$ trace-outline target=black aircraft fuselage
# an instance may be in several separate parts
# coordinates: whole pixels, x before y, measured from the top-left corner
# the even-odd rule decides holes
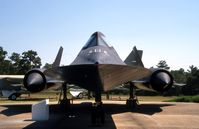
[[[113,47],[109,47],[102,37],[104,35],[103,34],[99,32],[95,32],[90,38],[86,44],[79,53],[78,55],[75,59],[70,65],[66,67],[64,66],[62,71],[65,71],[62,76],[68,83],[77,85],[86,89],[93,91],[108,91],[121,84],[125,83],[134,79],[138,79],[142,77],[146,76],[150,74],[150,72],[144,68],[140,67],[141,68],[131,66],[127,66],[121,59]]]

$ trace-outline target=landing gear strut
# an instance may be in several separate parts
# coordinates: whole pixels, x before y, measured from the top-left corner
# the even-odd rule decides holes
[[[67,84],[65,81],[62,85],[62,89],[59,100],[59,103],[62,109],[65,111],[65,110],[70,108],[70,99],[67,98]],[[61,99],[62,93],[63,91],[63,99]]]
[[[95,102],[92,106],[91,113],[91,121],[92,125],[96,126],[97,125],[101,125],[101,124],[103,125],[105,121],[105,113],[101,99],[101,93],[100,91],[96,91],[95,94]]]
[[[132,110],[139,104],[138,101],[137,96],[135,94],[135,87],[133,83],[132,82],[128,83],[130,84],[130,96],[128,100],[127,98],[126,104],[128,108]]]

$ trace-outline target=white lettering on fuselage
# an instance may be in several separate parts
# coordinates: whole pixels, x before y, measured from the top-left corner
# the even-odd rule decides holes
[[[90,50],[88,53],[88,55],[90,55],[94,53],[103,53],[108,55],[107,51],[106,50],[98,49],[92,49],[94,50]]]

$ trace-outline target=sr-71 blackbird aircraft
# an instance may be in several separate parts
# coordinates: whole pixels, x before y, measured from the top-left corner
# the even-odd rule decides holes
[[[102,107],[102,103],[101,96],[102,92],[107,92],[120,85],[126,83],[130,83],[130,97],[129,102],[131,103],[133,99],[133,87],[136,86],[143,89],[155,91],[159,92],[163,92],[169,89],[173,84],[173,78],[169,72],[165,70],[161,69],[150,69],[144,68],[141,58],[142,53],[135,48],[133,50],[124,62],[121,59],[113,47],[111,47],[107,44],[103,38],[105,36],[100,32],[96,32],[91,35],[88,41],[81,50],[75,59],[70,65],[64,66],[59,66],[63,49],[59,50],[57,57],[54,63],[52,68],[44,70],[42,69],[35,69],[31,70],[25,74],[24,81],[24,86],[31,92],[38,92],[50,87],[47,82],[49,82],[47,78],[51,78],[50,82],[58,82],[63,83],[64,95],[64,99],[62,99],[67,101],[66,90],[67,84],[73,84],[93,92],[95,95],[95,107],[97,108]]]

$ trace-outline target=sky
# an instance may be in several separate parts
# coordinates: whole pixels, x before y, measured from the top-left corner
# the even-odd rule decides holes
[[[68,65],[72,62],[94,31],[101,31],[105,36],[106,42],[111,46],[113,46],[123,60],[125,59],[135,46],[139,49],[144,51],[142,59],[145,67],[156,67],[156,66],[160,60],[165,60],[172,70],[176,70],[181,68],[188,69],[190,65],[199,66],[199,1],[197,0],[0,0],[0,46],[7,51],[9,56],[13,52],[21,53],[25,51],[32,50],[36,51],[42,60],[42,64],[53,62],[58,50],[61,45],[64,49],[64,51],[61,64]]]

